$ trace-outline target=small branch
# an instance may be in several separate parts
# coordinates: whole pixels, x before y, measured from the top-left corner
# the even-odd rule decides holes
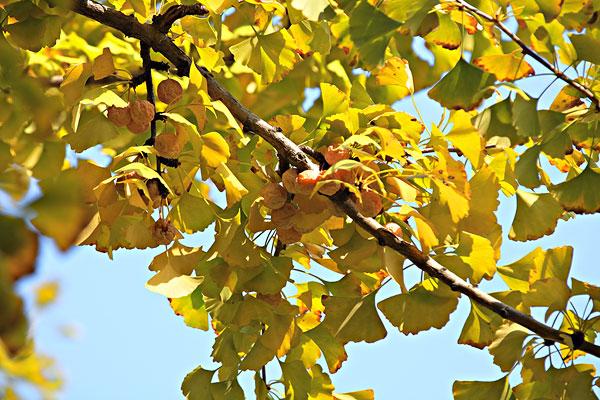
[[[522,49],[522,53],[530,56],[541,64],[547,69],[551,71],[556,77],[562,80],[580,92],[594,104],[597,111],[600,111],[600,99],[595,96],[591,89],[567,76],[567,75],[556,67],[526,44],[501,21],[497,18],[489,15],[463,0],[455,0],[459,5],[462,8],[493,24],[503,32]]]
[[[151,103],[155,108],[155,100],[153,84],[152,77],[152,62],[150,54],[150,47],[143,42],[139,45],[141,46],[140,53],[142,60],[143,64],[143,78],[146,86],[147,96],[147,101]],[[153,118],[150,125],[150,129],[151,131],[150,136],[145,143],[147,145],[153,145],[156,137],[156,118]],[[160,162],[157,158],[157,171],[160,171]]]
[[[199,4],[187,5],[175,5],[166,10],[163,14],[159,15],[153,17],[152,25],[155,26],[158,31],[165,34],[169,31],[174,22],[188,15],[203,16],[207,16],[209,13],[208,9],[203,5],[198,3]]]

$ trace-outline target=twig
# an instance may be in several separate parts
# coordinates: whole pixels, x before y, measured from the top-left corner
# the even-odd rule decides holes
[[[174,22],[185,16],[191,15],[200,16],[205,16],[209,14],[208,9],[204,5],[197,3],[198,4],[186,5],[176,5],[172,6],[163,13],[155,16],[154,15],[152,25],[154,25],[159,32],[166,34],[170,29]]]
[[[591,89],[569,77],[527,45],[502,22],[497,17],[489,15],[463,0],[455,0],[462,8],[493,24],[509,37],[514,42],[521,48],[523,54],[530,56],[541,64],[547,69],[551,71],[554,75],[568,84],[577,90],[590,100],[594,104],[597,111],[600,111],[600,99],[594,95]]]

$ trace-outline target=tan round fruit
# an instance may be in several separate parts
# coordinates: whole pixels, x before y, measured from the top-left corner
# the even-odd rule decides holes
[[[277,228],[277,234],[280,241],[284,244],[292,244],[297,242],[301,240],[302,236],[302,234],[294,229],[295,228]]]
[[[181,98],[183,94],[183,90],[179,82],[173,79],[169,78],[160,82],[157,87],[157,96],[159,100],[165,103],[169,104],[173,103],[177,101]]]
[[[158,243],[163,244],[168,244],[172,242],[178,235],[178,231],[172,224],[169,220],[160,218],[154,224],[152,233],[154,238]]]
[[[286,203],[284,206],[278,209],[272,210],[271,215],[271,221],[278,229],[283,228],[285,229],[291,227],[292,223],[292,218],[297,215],[298,211],[298,207],[291,203]]]
[[[328,164],[333,165],[342,160],[350,158],[350,151],[336,146],[330,145],[323,153],[324,157]]]
[[[155,113],[155,109],[153,104],[146,100],[138,100],[132,103],[131,103],[129,107],[130,111],[130,115],[132,120],[138,123],[150,123],[154,119]]]
[[[274,182],[270,182],[266,185],[265,185],[261,191],[261,195],[265,206],[273,210],[279,209],[284,206],[287,201],[288,193],[285,188]]]
[[[125,107],[118,107],[112,106],[108,108],[107,117],[113,124],[120,127],[127,126],[131,121],[131,117],[130,113],[129,106]]]
[[[338,192],[342,187],[341,183],[337,182],[327,182],[322,184],[319,188],[319,193],[320,193],[324,195],[331,196]],[[331,178],[331,176],[327,176],[326,177],[327,173],[326,171],[321,171],[319,181],[325,180]]]
[[[155,141],[154,146],[160,156],[171,159],[176,159],[180,154],[182,150],[181,145],[176,135],[172,133],[164,133],[156,137]]]
[[[132,120],[127,126],[128,129],[133,133],[137,134],[142,133],[148,130],[150,126],[150,122],[139,122]]]
[[[296,187],[297,193],[306,194],[308,195],[312,193],[320,177],[320,171],[312,170],[305,170],[298,174],[296,181]]]
[[[293,194],[297,192],[297,187],[296,180],[298,176],[298,171],[294,168],[288,168],[282,175],[282,182],[285,188],[289,193],[293,193]]]
[[[361,200],[357,204],[357,208],[360,213],[366,217],[374,217],[378,215],[381,211],[383,207],[382,201],[380,196],[376,192],[369,190],[361,190]]]
[[[334,179],[354,185],[355,183],[355,178],[354,173],[352,170],[342,169],[338,169],[333,172],[333,179]]]

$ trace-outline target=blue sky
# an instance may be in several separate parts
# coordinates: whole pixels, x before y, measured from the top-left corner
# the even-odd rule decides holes
[[[56,359],[65,380],[65,385],[58,398],[71,400],[120,399],[171,399],[182,398],[179,387],[186,373],[199,365],[211,367],[210,354],[214,336],[212,332],[205,332],[186,327],[181,318],[174,315],[166,299],[145,289],[144,284],[151,275],[146,266],[160,249],[141,251],[116,251],[113,261],[89,247],[77,248],[63,254],[57,251],[49,240],[44,240],[38,273],[19,284],[19,291],[31,301],[35,287],[48,280],[58,280],[61,287],[58,301],[43,311],[32,316],[33,332],[40,350]],[[450,399],[453,380],[496,380],[502,373],[493,365],[488,352],[455,343],[469,310],[468,300],[463,298],[447,326],[441,330],[431,330],[415,336],[404,336],[386,322],[388,337],[374,344],[348,344],[349,359],[333,378],[338,392],[374,388],[377,399]],[[570,244],[575,247],[572,276],[600,285],[600,269],[595,263],[597,230],[600,225],[600,215],[582,216],[567,222],[560,220],[555,235],[524,244],[509,241],[505,234],[500,265],[517,260],[537,246],[545,248]],[[417,103],[427,122],[438,121],[439,106],[419,93]],[[498,217],[507,233],[514,214],[515,199],[502,198]],[[548,81],[531,79],[524,85],[533,95],[540,93]],[[414,113],[411,102],[407,100],[397,103],[397,108]],[[491,291],[503,287],[496,278],[482,287]],[[67,325],[77,333],[74,338],[66,337],[62,332]],[[387,285],[385,296],[398,290],[393,285]],[[206,234],[194,242],[208,244]],[[549,93],[555,92],[561,87],[556,85]],[[28,398],[35,399],[34,395],[27,390]]]

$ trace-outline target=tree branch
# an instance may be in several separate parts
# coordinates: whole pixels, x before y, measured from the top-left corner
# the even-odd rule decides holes
[[[79,14],[95,20],[100,23],[118,30],[128,36],[135,38],[148,45],[155,51],[161,54],[171,62],[177,69],[179,76],[185,76],[189,75],[191,60],[180,48],[176,46],[170,38],[161,32],[154,26],[150,24],[143,24],[139,22],[132,16],[128,16],[116,10],[100,4],[91,0],[74,0],[72,4],[72,10]]]
[[[562,332],[544,324],[487,294],[467,282],[434,260],[409,242],[403,240],[385,228],[372,218],[365,217],[359,213],[347,193],[340,192],[329,198],[360,226],[374,236],[382,246],[390,247],[403,255],[419,268],[430,275],[439,279],[453,290],[465,295],[475,302],[485,307],[504,318],[519,324],[545,339],[572,346],[574,334]],[[277,128],[272,126],[245,107],[236,99],[204,68],[198,68],[206,80],[209,95],[215,100],[220,100],[243,125],[245,131],[257,134],[274,147],[283,159],[300,170],[319,170],[319,166],[312,162],[303,150],[288,138]],[[180,50],[173,43],[167,36],[161,33],[153,26],[141,24],[119,12],[88,0],[76,0],[74,11],[119,30],[128,35],[144,41],[156,51],[162,54],[176,66],[180,73],[189,73],[190,59]],[[578,349],[600,358],[600,347],[588,341],[577,341]],[[567,80],[573,87],[587,89],[572,80]]]
[[[202,16],[208,15],[209,11],[204,5],[198,3],[191,5],[175,5],[166,10],[163,14],[154,16],[152,25],[155,26],[158,31],[165,34],[169,31],[174,22],[185,16],[191,15]]]
[[[491,23],[497,27],[522,49],[522,53],[530,56],[540,63],[547,69],[551,71],[556,77],[562,80],[580,92],[594,104],[597,111],[600,111],[600,99],[594,95],[591,89],[567,76],[566,74],[557,68],[527,45],[502,22],[496,17],[491,16],[482,11],[463,0],[455,0],[459,5],[460,7],[481,18]]]

